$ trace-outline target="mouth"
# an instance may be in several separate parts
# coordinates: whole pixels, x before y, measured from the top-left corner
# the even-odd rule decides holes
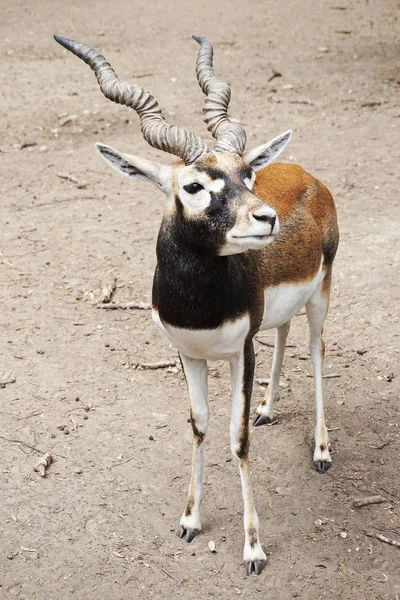
[[[249,250],[259,250],[264,248],[271,244],[276,237],[276,234],[267,234],[263,235],[257,234],[251,235],[233,235],[229,236],[226,243],[219,253],[221,256],[226,255],[243,253]]]
[[[274,241],[277,235],[273,234],[258,235],[254,234],[255,235],[247,235],[233,236],[231,237],[232,243],[241,246],[247,246],[250,250],[250,248],[257,249],[255,248],[265,247]]]
[[[252,240],[257,239],[262,240],[266,240],[275,236],[275,234],[267,234],[263,235],[254,235],[236,236],[232,236],[232,239],[243,240]]]

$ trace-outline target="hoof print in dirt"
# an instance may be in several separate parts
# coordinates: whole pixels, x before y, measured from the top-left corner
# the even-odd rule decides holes
[[[189,543],[200,533],[200,529],[187,529],[183,527],[180,527],[178,531],[178,535],[182,540],[184,537],[186,542]]]
[[[257,575],[260,575],[266,565],[267,561],[265,560],[261,560],[257,561],[249,561],[245,562],[245,564],[247,575],[251,575],[253,572]]]

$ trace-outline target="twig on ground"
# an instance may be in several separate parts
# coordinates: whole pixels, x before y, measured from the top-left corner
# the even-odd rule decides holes
[[[165,369],[163,368],[173,367],[177,366],[178,362],[177,360],[164,360],[166,361],[161,361],[153,363],[136,363],[132,364],[133,368],[137,369],[148,370]]]
[[[324,374],[326,375],[322,375],[322,379],[328,379],[339,378],[343,375],[339,374]],[[308,377],[312,378],[314,376],[311,374],[307,374],[307,378]]]
[[[43,412],[42,410],[38,410],[24,416],[19,416],[18,419],[19,420],[27,419],[33,417],[38,416],[44,413]]]
[[[262,345],[273,348],[275,347],[275,344],[273,343],[263,341],[257,337],[255,337],[255,340]],[[286,344],[285,347],[288,348],[295,348],[298,346],[291,344]]]
[[[75,420],[70,413],[69,418],[73,426],[72,429],[74,431],[76,431],[78,428],[77,422]]]
[[[173,576],[167,571],[162,567],[161,566],[161,571],[154,566],[154,565],[147,563],[142,563],[146,565],[145,566],[149,567],[154,570],[154,571],[160,575],[164,574],[163,573],[174,580],[179,583],[181,583],[180,580],[177,579]]]
[[[26,148],[31,147],[37,146],[37,142],[25,142],[20,144],[19,150],[22,150]]]
[[[38,473],[41,477],[45,477],[47,467],[52,463],[53,459],[52,455],[48,452],[42,456],[39,461],[34,468],[34,471]]]
[[[368,446],[372,449],[378,449],[378,450],[382,449],[386,446],[392,443],[392,440],[387,440],[389,441],[384,442],[377,446]]]
[[[165,569],[166,568],[161,567],[162,572],[164,573],[169,577],[175,581],[179,583],[181,583],[179,582],[181,581],[176,578]]]
[[[23,207],[23,210],[52,207],[52,206],[59,205],[66,203],[70,203],[74,201],[89,200],[99,200],[94,196],[76,196],[74,197],[68,197],[60,200],[56,200],[49,202],[28,205]],[[13,207],[17,210],[22,210],[20,207],[14,204]]]
[[[110,303],[112,297],[116,289],[117,285],[117,281],[116,277],[113,277],[111,284],[105,284],[102,286],[102,290],[101,294],[102,294],[100,301],[102,304]]]
[[[87,404],[87,405],[75,408],[70,410],[65,413],[66,415],[76,411],[83,410],[86,412],[94,411],[96,409],[92,408],[91,403]]]
[[[43,451],[37,448],[32,446],[21,440],[15,439],[6,438],[6,437],[0,435],[0,439],[2,439],[11,443],[15,443],[19,445],[21,445],[21,444],[29,448],[34,451],[38,452],[39,454],[43,454]]]
[[[3,260],[4,263],[11,267],[12,267],[16,266],[10,262],[5,258],[4,254],[0,251],[0,256]]]
[[[270,82],[274,79],[277,78],[282,77],[282,73],[278,72],[272,65],[270,65],[272,73],[272,74],[268,79],[267,81]]]
[[[363,498],[355,499],[354,498],[353,505],[358,508],[369,505],[373,504],[377,504],[385,502],[386,500],[387,499],[382,496],[378,495],[374,496],[371,496]]]
[[[393,540],[381,534],[372,532],[371,531],[367,531],[365,532],[368,537],[373,537],[385,543],[393,546],[400,549],[400,541]]]
[[[213,573],[214,576],[218,575],[223,569],[226,565],[226,563],[224,563],[218,570]]]
[[[376,529],[386,534],[390,532],[391,533],[397,536],[398,535],[400,535],[400,528],[381,527],[377,525],[369,524],[368,527],[372,529]]]
[[[115,463],[109,467],[110,469],[114,467],[119,466],[123,464],[125,464],[137,458],[136,454],[135,456],[132,457],[123,461],[121,461],[117,463]],[[144,467],[141,465],[133,465],[134,467],[139,469]]]
[[[147,310],[151,310],[151,304],[143,302],[138,302],[132,301],[134,302],[128,302],[124,303],[122,302],[108,303],[98,304],[96,308],[103,309],[107,309],[114,310],[118,309],[127,310],[132,309]]]
[[[89,185],[85,182],[81,182],[78,178],[71,174],[67,173],[65,173],[57,172],[56,174],[59,178],[64,179],[73,183],[76,184],[77,188],[79,189],[83,189],[87,187]]]

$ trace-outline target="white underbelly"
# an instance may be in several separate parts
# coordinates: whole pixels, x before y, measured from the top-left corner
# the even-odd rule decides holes
[[[279,327],[288,321],[305,305],[321,282],[324,276],[321,268],[317,275],[310,281],[293,284],[284,284],[271,288],[266,289],[264,293],[264,312],[260,329],[267,329]]]
[[[227,322],[215,329],[198,330],[178,328],[162,322],[157,311],[153,309],[152,316],[155,323],[177,349],[185,355],[191,358],[211,360],[226,360],[242,352],[245,340],[250,328],[250,322],[248,314],[231,322]]]

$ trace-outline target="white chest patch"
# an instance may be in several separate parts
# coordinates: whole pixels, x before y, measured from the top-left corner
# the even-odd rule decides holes
[[[233,322],[228,322],[215,329],[205,330],[197,330],[178,328],[162,322],[157,311],[153,309],[152,314],[152,318],[155,323],[177,349],[190,358],[212,360],[225,360],[240,353],[243,349],[245,339],[249,331],[250,323],[248,315],[240,318]]]
[[[318,273],[312,280],[303,283],[291,284],[282,284],[276,287],[266,289],[264,293],[264,312],[262,322],[260,329],[268,329],[277,327],[283,325],[293,317],[307,302],[323,279],[324,274],[321,267]]]

